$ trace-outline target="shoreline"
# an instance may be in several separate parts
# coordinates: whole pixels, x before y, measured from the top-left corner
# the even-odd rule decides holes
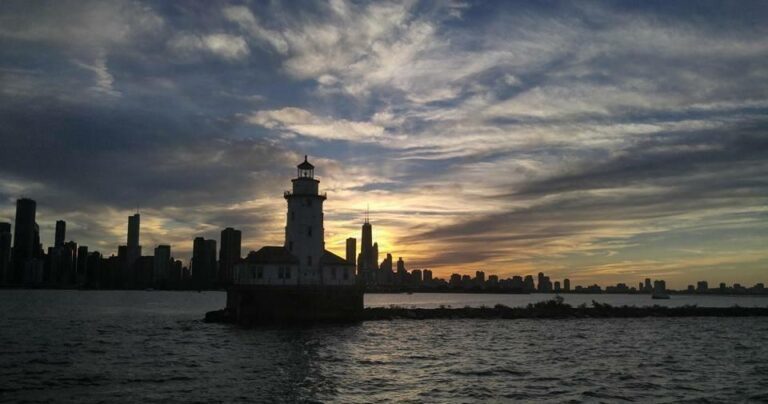
[[[614,306],[593,301],[591,306],[584,305],[574,306],[564,303],[562,298],[527,305],[523,307],[510,307],[500,304],[493,307],[435,308],[375,307],[364,308],[359,315],[345,319],[349,322],[395,320],[401,319],[418,320],[443,319],[447,320],[460,319],[494,319],[503,320],[526,319],[584,319],[668,317],[768,317],[768,307],[742,307],[738,306],[724,307],[711,307],[685,306],[671,307],[655,305],[651,306]],[[242,325],[258,325],[246,319],[238,320],[226,309],[207,312],[203,321],[210,323],[238,323]]]

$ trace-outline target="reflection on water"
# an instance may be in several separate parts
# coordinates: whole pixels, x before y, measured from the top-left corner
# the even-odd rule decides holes
[[[144,292],[0,291],[0,400],[9,401],[24,399],[62,402],[135,401],[341,401],[345,402],[530,400],[535,401],[614,401],[620,399],[647,401],[711,400],[721,402],[747,399],[768,401],[768,347],[768,318],[607,319],[593,320],[525,320],[385,321],[306,328],[267,327],[251,329],[199,322],[203,312],[222,307],[222,293]]]

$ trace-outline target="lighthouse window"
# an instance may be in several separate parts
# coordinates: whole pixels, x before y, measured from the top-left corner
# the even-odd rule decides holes
[[[312,236],[312,226],[308,226],[307,229],[307,236]]]
[[[256,270],[256,278],[258,279],[262,279],[263,277],[263,268],[262,266],[258,266]]]
[[[291,211],[290,216],[291,220],[295,220],[295,212],[293,211]]]

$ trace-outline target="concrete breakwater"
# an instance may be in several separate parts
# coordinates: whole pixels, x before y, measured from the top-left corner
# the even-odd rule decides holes
[[[434,319],[557,319],[580,318],[632,318],[655,317],[733,317],[768,316],[768,307],[709,307],[687,306],[676,307],[654,306],[614,306],[593,301],[591,306],[585,305],[573,306],[563,303],[562,297],[551,300],[528,305],[524,307],[510,307],[502,305],[491,307],[471,307],[457,308],[443,307],[430,309],[398,307],[365,308],[356,315],[343,319],[350,321],[365,321],[407,319],[421,320]],[[226,309],[206,313],[205,322],[237,322],[234,316]]]

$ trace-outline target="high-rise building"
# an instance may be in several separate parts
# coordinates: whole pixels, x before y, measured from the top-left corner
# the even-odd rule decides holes
[[[554,284],[554,291],[558,293],[561,291],[561,285],[559,281],[555,281]]]
[[[88,246],[80,246],[77,248],[76,271],[76,281],[78,285],[83,285],[87,282],[88,268]]]
[[[433,277],[432,271],[428,269],[425,269],[422,271],[423,275],[423,282],[425,283],[429,283],[432,281]]]
[[[240,230],[228,227],[221,232],[219,258],[219,283],[222,285],[230,285],[233,281],[233,272],[235,265],[241,260],[241,241],[242,235]]]
[[[563,282],[563,290],[566,292],[570,292],[571,290],[570,280],[567,277]]]
[[[141,255],[140,236],[140,214],[137,213],[128,217],[127,247],[126,254],[127,265],[131,267]]]
[[[12,243],[11,225],[12,224],[4,222],[0,224],[0,285],[8,283],[10,273],[11,241]]]
[[[153,282],[156,287],[167,288],[171,282],[171,267],[172,263],[171,258],[171,245],[159,245],[154,249],[153,278]]]
[[[706,281],[701,281],[697,282],[696,292],[701,293],[706,293],[709,291],[708,282]]]
[[[35,220],[36,212],[36,201],[26,198],[17,199],[12,255],[12,267],[10,279],[11,283],[22,283],[24,280],[24,269],[28,261],[35,257],[38,246],[35,240],[36,236],[36,224]],[[39,238],[39,231],[37,235]]]
[[[534,281],[533,276],[529,275],[526,275],[523,281],[523,289],[527,291],[534,291],[535,289]]]
[[[102,262],[102,256],[97,250],[88,254],[86,259],[86,286],[93,287],[100,288],[106,280],[102,278],[103,273],[101,264]]]
[[[55,226],[55,234],[54,247],[59,247],[63,246],[65,241],[66,235],[66,222],[63,220],[57,220]]]
[[[420,286],[422,282],[422,277],[423,275],[421,270],[419,269],[415,269],[411,271],[411,280],[414,286]]]
[[[346,239],[346,260],[350,265],[355,265],[355,259],[357,254],[356,245],[356,239],[352,237]]]
[[[196,237],[193,243],[193,255],[191,265],[191,269],[194,286],[199,289],[208,289],[213,288],[216,282],[216,241],[204,239],[203,237]]]
[[[378,268],[379,258],[379,247],[377,242],[375,242],[372,247],[371,254],[372,267],[370,267],[374,270]]]
[[[653,289],[652,283],[650,278],[646,278],[644,281],[644,292],[649,293],[650,293],[654,290]]]
[[[373,278],[373,272],[377,265],[377,260],[374,256],[373,252],[372,229],[368,216],[366,215],[365,221],[362,226],[361,247],[358,265],[358,274],[364,283],[370,283]]]
[[[476,271],[475,281],[478,286],[483,286],[485,283],[485,272],[483,271]]]

